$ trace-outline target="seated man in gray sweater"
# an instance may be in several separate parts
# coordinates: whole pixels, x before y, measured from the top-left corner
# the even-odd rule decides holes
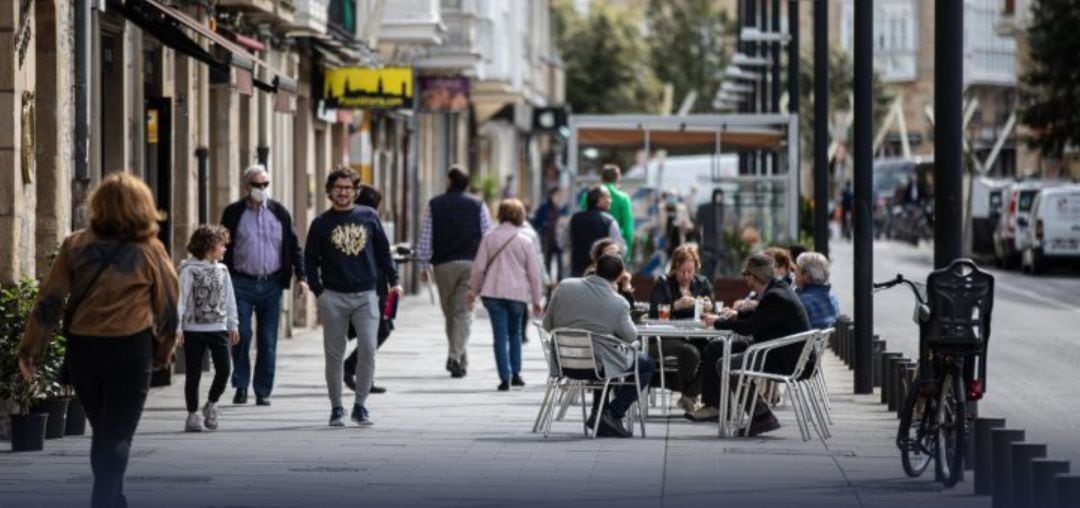
[[[612,336],[627,342],[634,342],[637,338],[636,329],[632,321],[628,302],[616,292],[615,283],[624,271],[623,261],[617,256],[604,255],[597,261],[595,273],[583,278],[572,278],[562,281],[555,289],[548,304],[547,312],[543,319],[543,327],[549,331],[559,328],[572,328],[586,330],[594,333]],[[637,391],[631,386],[621,386],[602,413],[598,436],[630,437],[630,433],[621,422],[626,412],[637,398]],[[648,385],[655,366],[652,359],[646,354],[638,352],[638,368],[639,382],[643,390]],[[594,423],[601,398],[599,393],[594,393],[593,413],[588,421]],[[625,359],[627,365],[633,365],[633,357]]]

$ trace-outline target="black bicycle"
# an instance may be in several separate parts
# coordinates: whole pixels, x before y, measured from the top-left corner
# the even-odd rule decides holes
[[[935,477],[947,487],[953,487],[962,477],[966,437],[970,423],[967,413],[967,402],[981,399],[985,391],[986,356],[993,297],[994,277],[981,271],[970,259],[960,259],[930,274],[925,285],[905,278],[898,274],[893,280],[874,284],[875,291],[906,284],[916,297],[915,320],[919,327],[920,350],[915,379],[909,387],[905,404],[901,412],[896,444],[901,452],[902,465],[906,474],[914,478],[923,474],[931,461],[935,462]]]

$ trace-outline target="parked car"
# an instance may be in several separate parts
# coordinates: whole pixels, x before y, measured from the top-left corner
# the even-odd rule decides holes
[[[1029,217],[1018,217],[1018,225],[1023,225],[1026,237],[1021,258],[1022,268],[1035,274],[1043,272],[1048,265],[1066,263],[1074,267],[1080,267],[1080,185],[1061,186],[1044,188],[1037,193],[1031,206]]]
[[[1030,211],[1034,200],[1040,189],[1047,186],[1049,182],[1039,181],[1028,181],[1011,184],[1004,193],[1004,206],[1000,215],[1000,219],[994,234],[994,241],[995,259],[1000,266],[1007,268],[1015,267],[1020,260],[1020,256],[1026,246],[1026,230],[1030,222]]]

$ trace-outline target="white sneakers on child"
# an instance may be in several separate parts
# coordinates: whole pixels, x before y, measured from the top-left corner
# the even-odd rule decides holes
[[[204,406],[202,412],[206,429],[211,430],[216,430],[218,427],[218,417],[219,413],[215,403],[207,402]]]
[[[200,423],[199,415],[195,412],[190,412],[186,420],[185,427],[185,432],[201,432],[203,429],[201,421]]]
[[[216,430],[218,427],[218,419],[219,413],[215,403],[207,402],[202,409],[202,419],[200,422],[200,415],[196,412],[189,413],[185,424],[185,432],[200,432],[204,430],[204,425],[206,430]]]

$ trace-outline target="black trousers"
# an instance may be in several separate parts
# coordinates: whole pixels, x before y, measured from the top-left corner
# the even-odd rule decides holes
[[[199,404],[198,391],[202,373],[203,358],[206,350],[210,350],[214,371],[214,375],[208,396],[210,402],[216,403],[224,391],[230,375],[230,354],[228,333],[223,331],[215,332],[198,332],[184,331],[184,350],[186,365],[191,366],[187,369],[185,383],[185,396],[186,406],[189,413],[197,411]]]
[[[723,341],[713,341],[706,347],[702,363],[703,378],[702,383],[702,401],[704,405],[712,407],[719,407],[720,397],[720,366],[718,362],[723,356]],[[737,341],[732,342],[732,355],[731,362],[732,366],[738,366],[741,361],[742,354],[751,344],[751,341]],[[756,395],[757,401],[755,407],[753,418],[758,419],[765,417],[771,413],[767,404],[760,396]],[[737,387],[737,376],[731,376],[729,383],[730,392],[734,393]],[[754,402],[753,398],[748,397],[744,410],[748,410]]]
[[[68,348],[72,381],[93,430],[90,458],[94,479],[92,502],[94,508],[127,507],[126,499],[123,494],[123,481],[128,461],[132,439],[140,419],[149,389],[152,361],[152,335],[149,329],[130,336],[120,337],[89,337],[73,335],[69,337]]]
[[[663,344],[664,356],[675,356],[677,363],[677,373],[680,383],[676,386],[667,383],[667,388],[675,388],[685,396],[689,398],[694,398],[702,391],[702,369],[700,369],[702,353],[697,343],[685,338],[665,338]],[[651,341],[649,348],[650,355],[657,360],[659,366],[659,351],[655,341]],[[671,374],[671,371],[665,368],[665,374]],[[655,386],[659,386],[658,382],[654,381]]]

